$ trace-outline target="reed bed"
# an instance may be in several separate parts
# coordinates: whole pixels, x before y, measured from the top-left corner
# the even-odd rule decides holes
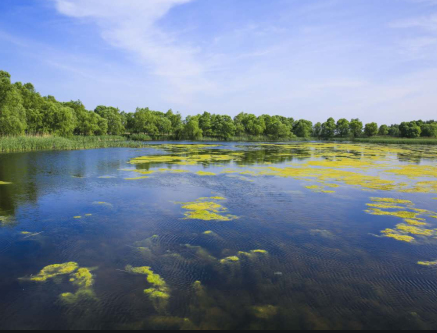
[[[54,150],[78,150],[85,149],[108,148],[136,148],[145,147],[144,143],[132,141],[120,136],[77,136],[69,138],[45,136],[23,136],[21,137],[0,137],[0,153],[23,152],[31,151]]]

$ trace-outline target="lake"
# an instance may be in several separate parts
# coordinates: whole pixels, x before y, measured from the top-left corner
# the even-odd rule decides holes
[[[315,142],[308,143],[264,144],[220,143],[196,144],[163,142],[141,149],[111,149],[0,154],[0,329],[404,329],[437,329],[437,148],[425,146],[381,145]]]

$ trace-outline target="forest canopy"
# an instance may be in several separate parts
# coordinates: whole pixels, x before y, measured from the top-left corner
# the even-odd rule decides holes
[[[242,112],[233,118],[227,115],[211,114],[205,111],[202,115],[190,116],[183,119],[180,113],[175,113],[171,109],[166,112],[156,111],[145,108],[138,108],[133,112],[125,112],[113,106],[99,106],[94,110],[87,110],[81,101],[59,102],[52,96],[41,96],[31,83],[11,82],[11,74],[0,70],[0,136],[45,135],[68,137],[75,135],[87,136],[132,134],[142,135],[152,139],[199,140],[203,138],[211,138],[223,140],[231,140],[236,137],[268,137],[269,139],[314,138],[327,139],[336,138],[351,138],[385,136],[409,138],[430,137],[437,137],[437,124],[434,120],[405,122],[398,124],[380,126],[376,123],[363,124],[359,119],[341,119],[337,121],[331,117],[324,123],[319,122],[315,124],[308,120],[279,116],[264,115],[258,116]]]

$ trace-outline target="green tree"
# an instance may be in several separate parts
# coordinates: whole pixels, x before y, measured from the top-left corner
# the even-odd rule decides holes
[[[123,117],[118,108],[102,106],[98,106],[95,110],[96,113],[101,117],[107,120],[107,125],[108,129],[107,134],[114,135],[119,135],[125,132],[125,128],[123,124]]]
[[[181,139],[194,140],[201,140],[203,137],[203,133],[199,125],[198,117],[187,117],[186,119],[186,123],[182,131]]]
[[[327,139],[333,138],[335,135],[336,127],[336,123],[334,119],[333,118],[329,118],[326,122],[322,124],[321,134],[322,138]]]
[[[389,129],[387,125],[381,125],[378,132],[378,135],[383,136],[387,136],[389,133]]]
[[[313,126],[311,121],[309,121],[301,119],[302,120],[297,121],[294,125],[293,131],[294,133],[297,137],[306,138],[311,137],[313,129]]]
[[[365,125],[365,129],[364,131],[366,136],[368,137],[372,137],[377,135],[378,133],[378,124],[373,122]]]
[[[343,137],[348,137],[350,133],[350,122],[346,119],[343,118],[343,119],[338,120],[336,126],[336,132],[338,136]]]
[[[352,119],[350,123],[350,131],[353,137],[357,138],[361,136],[363,132],[363,123],[358,119]]]
[[[27,126],[26,119],[26,111],[22,104],[22,99],[19,90],[15,86],[11,84],[11,78],[9,73],[0,70],[0,135],[20,135],[24,134]]]

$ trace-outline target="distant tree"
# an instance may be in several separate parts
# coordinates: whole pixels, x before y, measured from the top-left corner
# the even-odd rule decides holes
[[[378,135],[383,136],[387,136],[389,133],[389,129],[387,125],[381,125],[378,132]]]
[[[316,138],[320,138],[321,137],[322,129],[322,124],[319,122],[315,124],[313,128],[312,136]]]
[[[343,119],[338,120],[336,126],[336,132],[338,136],[343,137],[348,137],[350,133],[350,122],[346,119],[343,118]]]
[[[414,122],[403,122],[399,127],[401,137],[412,138],[416,138],[420,137],[422,131],[420,127],[417,123],[413,121]]]
[[[437,123],[431,123],[429,124],[423,124],[421,127],[421,136],[426,137],[437,137]]]
[[[368,137],[372,137],[377,135],[378,133],[378,124],[373,122],[373,123],[366,124],[365,127],[364,131],[366,136]]]
[[[123,117],[118,108],[102,106],[98,106],[95,110],[96,113],[103,118],[107,120],[108,126],[108,134],[113,135],[118,135],[122,134],[125,130],[125,128],[123,124]]]
[[[352,119],[350,123],[350,131],[353,136],[353,137],[357,138],[361,136],[363,131],[363,123],[358,119]]]
[[[194,140],[198,140],[202,139],[203,135],[203,133],[199,126],[199,124],[198,117],[187,117],[185,126],[184,126],[181,137],[183,139]]]
[[[334,119],[333,118],[329,118],[326,122],[322,124],[321,134],[322,138],[327,139],[333,138],[335,135],[336,127],[336,123]]]
[[[305,120],[302,119],[298,121],[294,124],[293,133],[298,137],[306,138],[311,137],[313,128],[312,122],[310,121]]]

